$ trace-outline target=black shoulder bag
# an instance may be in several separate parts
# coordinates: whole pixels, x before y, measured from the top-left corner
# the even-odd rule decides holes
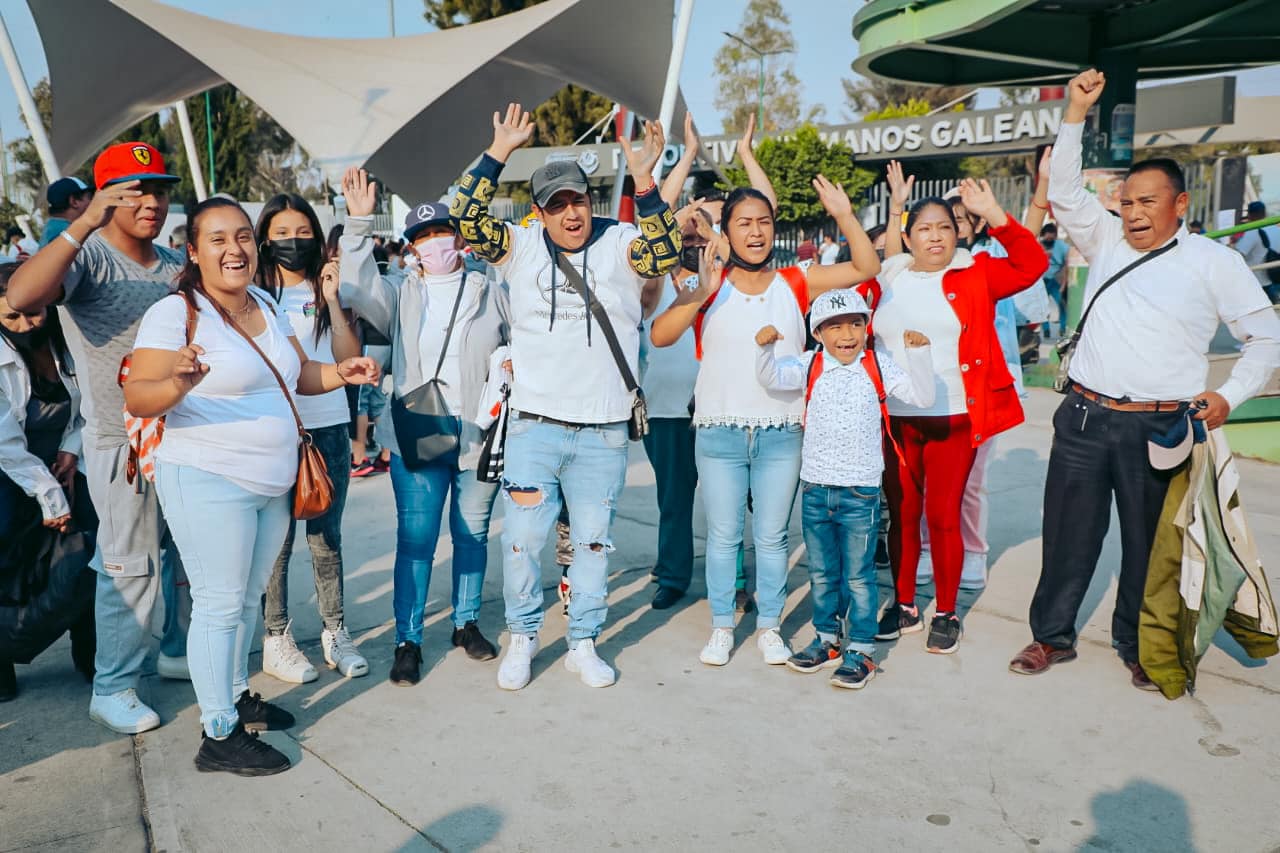
[[[1085,324],[1093,306],[1107,289],[1123,277],[1142,265],[1175,248],[1179,242],[1175,239],[1159,249],[1147,253],[1137,260],[1126,266],[1103,283],[1085,309],[1071,337],[1059,341],[1056,345],[1056,350],[1059,356],[1059,364],[1053,387],[1059,393],[1066,393],[1070,386],[1069,371],[1070,364],[1081,337]]]
[[[649,426],[646,403],[642,392],[623,353],[607,313],[599,300],[592,298],[583,277],[563,253],[556,252],[556,263],[586,304],[590,305],[590,309],[607,342],[627,390],[634,395],[631,417],[628,422],[628,432],[631,441],[638,441],[648,434]]]
[[[402,397],[393,394],[390,405],[394,431],[402,460],[408,469],[417,469],[459,447],[460,433],[458,418],[451,412],[441,389],[440,374],[454,328],[465,286],[467,272],[463,270],[434,376]]]
[[[1268,263],[1272,263],[1280,260],[1280,252],[1272,248],[1269,238],[1267,237],[1265,227],[1258,228],[1258,234],[1265,250],[1264,261]],[[1271,283],[1280,283],[1280,267],[1272,267],[1265,270],[1267,277]]]

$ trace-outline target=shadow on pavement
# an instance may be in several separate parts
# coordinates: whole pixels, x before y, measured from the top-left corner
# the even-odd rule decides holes
[[[1098,793],[1091,799],[1091,810],[1095,825],[1094,833],[1078,847],[1076,851],[1159,850],[1163,853],[1196,853],[1199,848],[1193,843],[1186,799],[1178,793],[1148,780],[1136,779],[1128,782],[1121,789]]]

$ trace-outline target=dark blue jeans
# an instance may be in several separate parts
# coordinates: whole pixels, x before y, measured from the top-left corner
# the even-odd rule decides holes
[[[869,654],[874,651],[878,594],[874,556],[880,519],[880,488],[836,487],[802,482],[802,521],[810,574],[814,626],[819,635],[829,639],[840,634],[839,616],[847,617],[848,632],[846,648]]]

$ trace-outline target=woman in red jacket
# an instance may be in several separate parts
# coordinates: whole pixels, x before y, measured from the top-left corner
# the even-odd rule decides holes
[[[936,610],[926,643],[929,652],[947,654],[956,651],[962,630],[955,608],[964,554],[960,531],[961,501],[977,447],[989,438],[1022,422],[1024,413],[994,330],[995,303],[1036,283],[1047,267],[1046,257],[1034,235],[1004,213],[987,183],[968,179],[958,189],[967,209],[988,221],[992,236],[1008,249],[1008,259],[957,249],[957,223],[948,202],[936,197],[917,202],[909,213],[906,237],[911,253],[888,258],[878,278],[860,287],[875,310],[876,337],[901,364],[903,331],[916,328],[931,339],[936,394],[934,406],[921,410],[890,399],[891,432],[901,453],[896,464],[887,465],[885,485],[892,520],[889,538],[890,559],[896,576],[897,602],[886,610],[876,639],[889,640],[924,629],[915,602],[916,573],[920,552],[920,519],[923,512],[929,529],[936,588]]]

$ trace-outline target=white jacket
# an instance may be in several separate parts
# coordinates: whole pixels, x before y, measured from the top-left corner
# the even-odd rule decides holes
[[[30,375],[21,355],[4,339],[0,336],[0,470],[39,503],[45,520],[70,514],[70,506],[61,486],[45,464],[28,450],[25,432],[26,411],[32,392]],[[81,457],[82,441],[81,430],[85,422],[80,411],[80,394],[69,355],[58,362],[59,374],[71,400],[71,416],[59,447],[62,451]]]

